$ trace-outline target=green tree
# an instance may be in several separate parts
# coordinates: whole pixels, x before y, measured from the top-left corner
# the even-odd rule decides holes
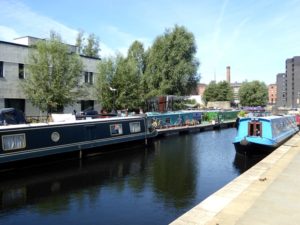
[[[213,101],[217,101],[218,93],[218,89],[217,85],[215,81],[211,81],[205,90],[203,94],[203,100],[206,102]]]
[[[102,60],[99,70],[99,80],[97,83],[97,88],[99,99],[104,106],[111,108],[112,101],[111,96],[112,94],[108,86],[112,87],[118,91],[114,93],[116,106],[120,108],[136,109],[143,106],[146,100],[150,97],[161,95],[187,95],[191,93],[196,86],[198,81],[197,70],[199,64],[195,57],[196,47],[193,34],[186,31],[184,27],[175,26],[174,30],[167,30],[163,36],[159,36],[152,47],[145,53],[143,44],[137,41],[133,42],[128,51],[127,57],[118,56],[110,61]],[[108,66],[110,72],[107,73]]]
[[[98,71],[99,75],[97,78],[96,83],[96,90],[98,99],[104,109],[111,110],[113,109],[113,104],[117,93],[112,91],[114,86],[113,81],[115,75],[116,67],[115,59],[113,58],[104,58],[100,63],[98,67]]]
[[[141,103],[141,97],[140,78],[138,68],[136,63],[134,59],[122,58],[120,58],[118,62],[116,73],[114,81],[115,85],[118,90],[118,97],[116,101],[117,106],[122,109],[127,109],[131,110],[135,109],[139,107]]]
[[[98,59],[99,55],[100,48],[99,45],[99,41],[98,37],[94,36],[96,35],[94,34],[93,33],[88,36],[86,45],[84,46],[82,51],[83,53],[83,55],[91,57],[97,57]]]
[[[218,83],[218,101],[232,101],[233,99],[233,91],[230,85],[227,81],[222,81]]]
[[[88,36],[86,40],[84,37],[84,31],[79,31],[76,38],[76,42],[75,46],[77,47],[77,52],[86,56],[99,58],[100,46],[99,42],[99,38],[94,34],[93,33]]]
[[[239,96],[241,105],[246,106],[265,106],[268,100],[268,90],[266,84],[263,82],[257,81],[253,81],[251,82],[244,82],[241,86],[239,90]]]
[[[214,101],[231,101],[233,97],[233,92],[231,88],[229,83],[226,81],[222,81],[218,83],[217,83],[214,81],[212,81],[208,86],[204,92],[203,98],[205,102]]]
[[[142,76],[143,72],[144,74],[145,62],[145,53],[144,48],[142,43],[138,41],[134,41],[132,45],[129,47],[127,57],[128,60],[132,60],[135,62],[139,76]]]
[[[127,64],[131,69],[131,75],[127,77],[133,84],[129,89],[134,90],[131,95],[132,99],[132,109],[136,109],[140,107],[144,106],[145,100],[145,94],[143,81],[145,66],[145,53],[144,48],[142,43],[138,41],[134,41],[132,45],[129,47],[127,55],[127,61],[126,59]]]
[[[62,111],[64,106],[73,104],[79,95],[82,95],[81,89],[79,85],[79,81],[83,67],[80,57],[76,54],[70,53],[67,46],[63,44],[59,35],[52,32],[49,40],[44,40],[38,41],[34,47],[30,49],[30,52],[28,60],[29,64],[28,69],[28,76],[22,85],[25,94],[34,106],[38,107],[41,111],[50,113],[55,112]]]
[[[165,34],[156,38],[153,45],[147,53],[147,57],[145,75],[143,83],[147,85],[146,89],[147,93],[147,97],[151,97],[159,95],[189,95],[196,86],[198,81],[197,70],[199,64],[195,57],[196,51],[196,47],[194,35],[187,31],[185,27],[176,25],[173,29],[166,30]]]
[[[75,46],[77,47],[77,52],[78,54],[82,54],[83,47],[84,41],[84,31],[80,30],[78,33],[77,37],[76,38],[76,42]]]
[[[111,110],[114,103],[116,108],[121,109],[127,109],[131,110],[139,108],[143,103],[143,93],[141,84],[141,80],[143,75],[144,63],[144,50],[143,46],[139,41],[135,41],[130,47],[126,58],[120,55],[115,58],[103,59],[99,66],[98,70],[100,75],[96,85],[99,100],[104,108]]]

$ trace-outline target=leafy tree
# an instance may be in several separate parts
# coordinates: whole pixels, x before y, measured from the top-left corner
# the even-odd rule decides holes
[[[83,47],[84,41],[84,31],[80,30],[82,31],[79,31],[77,36],[76,38],[76,42],[75,47],[76,45],[77,49],[78,54],[82,54]]]
[[[106,58],[101,61],[98,67],[98,71],[99,75],[97,78],[96,83],[96,90],[98,98],[99,101],[104,109],[111,110],[113,109],[113,102],[115,101],[114,96],[115,98],[117,93],[114,92],[118,91],[112,92],[114,86],[113,82],[112,82],[115,75],[116,68],[115,59],[113,58]]]
[[[96,87],[98,94],[99,100],[104,108],[111,110],[113,107],[113,103],[115,103],[115,106],[120,109],[127,109],[127,108],[131,110],[139,108],[143,104],[142,92],[142,88],[140,84],[143,73],[144,64],[143,59],[144,52],[142,44],[136,41],[131,45],[128,51],[128,55],[125,59],[123,56],[119,55],[115,58],[107,59],[102,60],[98,70],[100,75]]]
[[[99,46],[99,38],[94,34],[89,34],[88,38],[85,40],[83,31],[79,31],[79,32],[76,39],[76,44],[75,44],[78,49],[78,53],[86,56],[99,58],[100,47]]]
[[[222,81],[218,83],[218,101],[232,101],[233,99],[233,91],[230,85],[227,81]]]
[[[241,105],[246,106],[265,106],[268,100],[268,90],[266,84],[263,82],[257,81],[253,81],[251,82],[244,82],[241,86],[239,90],[239,96]]]
[[[132,45],[129,47],[127,57],[128,60],[132,60],[135,62],[137,69],[138,74],[139,72],[139,76],[143,76],[142,75],[144,71],[145,65],[145,55],[144,48],[142,43],[138,41],[134,41]]]
[[[131,82],[133,82],[135,86],[133,87],[135,91],[134,98],[134,102],[132,106],[132,107],[137,108],[144,106],[145,100],[145,85],[143,82],[145,67],[145,53],[144,48],[142,43],[138,41],[134,41],[132,45],[129,47],[127,57],[127,63],[132,69],[132,75],[128,78],[131,78]]]
[[[197,74],[197,69],[199,64],[195,57],[196,49],[195,39],[192,33],[188,32],[185,27],[176,25],[173,29],[167,30],[164,35],[157,37],[153,45],[147,53],[147,57],[144,81],[143,83],[147,85],[146,89],[147,93],[146,97],[151,97],[161,95],[188,95],[196,87],[198,79]]]
[[[217,101],[218,93],[218,89],[217,85],[215,81],[211,81],[205,90],[203,94],[203,100],[206,102],[213,101]]]
[[[141,97],[140,78],[139,69],[134,59],[130,58],[124,59],[126,58],[120,58],[118,62],[115,78],[114,76],[114,82],[116,85],[117,90],[118,88],[118,97],[116,102],[118,107],[122,109],[127,109],[127,108],[131,110],[138,108],[141,104]]]
[[[87,39],[87,44],[85,45],[83,49],[83,53],[85,56],[96,57],[98,58],[99,56],[100,47],[99,46],[99,41],[98,37],[95,36],[95,34],[90,34]]]
[[[77,97],[82,94],[80,90],[79,81],[83,67],[80,57],[76,54],[70,53],[67,46],[61,42],[61,39],[59,35],[52,32],[49,40],[44,40],[38,41],[34,47],[30,50],[30,54],[28,60],[29,64],[28,69],[29,75],[22,85],[25,94],[34,106],[38,107],[41,111],[50,113],[53,112],[62,111],[64,106],[73,104]]]
[[[231,101],[233,97],[233,92],[231,88],[229,83],[225,81],[220,81],[222,82],[217,83],[214,81],[212,81],[208,86],[205,91],[203,97],[205,102],[214,101]]]
[[[192,92],[193,88],[196,87],[198,79],[197,74],[198,62],[195,58],[196,48],[193,34],[186,31],[184,27],[175,26],[174,30],[167,30],[165,34],[157,38],[153,46],[145,53],[143,44],[137,41],[133,42],[128,51],[127,57],[119,56],[108,61],[103,59],[99,68],[99,74],[100,74],[96,89],[97,88],[99,99],[103,106],[110,109],[112,108],[112,94],[114,94],[117,108],[122,108],[135,109],[144,106],[145,100],[150,97],[161,95],[187,95]],[[113,93],[110,91],[109,86],[117,90]]]

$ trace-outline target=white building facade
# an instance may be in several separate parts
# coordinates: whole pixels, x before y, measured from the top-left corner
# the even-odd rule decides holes
[[[11,107],[16,108],[24,112],[26,116],[39,116],[43,114],[38,108],[34,107],[24,94],[21,87],[21,83],[26,79],[26,65],[28,61],[29,46],[41,39],[31,37],[16,38],[14,42],[8,42],[0,41],[0,108],[7,108]],[[74,105],[64,108],[64,113],[71,113],[75,110],[78,112],[90,108],[99,111],[101,108],[100,104],[97,102],[97,98],[95,93],[94,84],[96,80],[97,72],[97,66],[101,59],[92,57],[80,56],[84,66],[84,71],[82,71],[82,78],[80,82],[83,82],[88,94],[83,97],[78,99]],[[68,45],[70,52],[76,52],[76,46]]]

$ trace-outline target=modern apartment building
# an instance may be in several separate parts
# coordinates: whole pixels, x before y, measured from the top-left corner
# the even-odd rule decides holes
[[[26,79],[26,66],[28,59],[29,47],[40,39],[28,36],[20,38],[14,40],[14,42],[8,42],[0,41],[0,108],[11,107],[17,108],[23,111],[28,116],[35,116],[42,115],[38,108],[34,107],[24,94],[20,86],[23,80]],[[78,112],[90,108],[99,111],[101,107],[97,102],[94,88],[93,87],[97,73],[97,66],[100,60],[99,58],[81,56],[81,59],[84,65],[84,71],[82,71],[82,78],[80,82],[84,83],[87,91],[87,95],[77,100],[76,104],[73,105],[64,109],[64,113],[69,113],[75,110]],[[76,52],[76,47],[72,45],[68,45],[70,52]]]
[[[276,106],[281,107],[286,107],[287,105],[287,85],[286,74],[284,73],[278,73],[276,77],[277,94]]]
[[[286,81],[287,99],[286,106],[291,108],[295,108],[300,106],[300,56],[296,56],[294,57],[286,60]]]

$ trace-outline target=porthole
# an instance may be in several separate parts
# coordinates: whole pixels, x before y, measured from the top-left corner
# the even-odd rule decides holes
[[[51,135],[51,140],[54,142],[58,142],[60,139],[60,134],[57,132],[53,132]]]

